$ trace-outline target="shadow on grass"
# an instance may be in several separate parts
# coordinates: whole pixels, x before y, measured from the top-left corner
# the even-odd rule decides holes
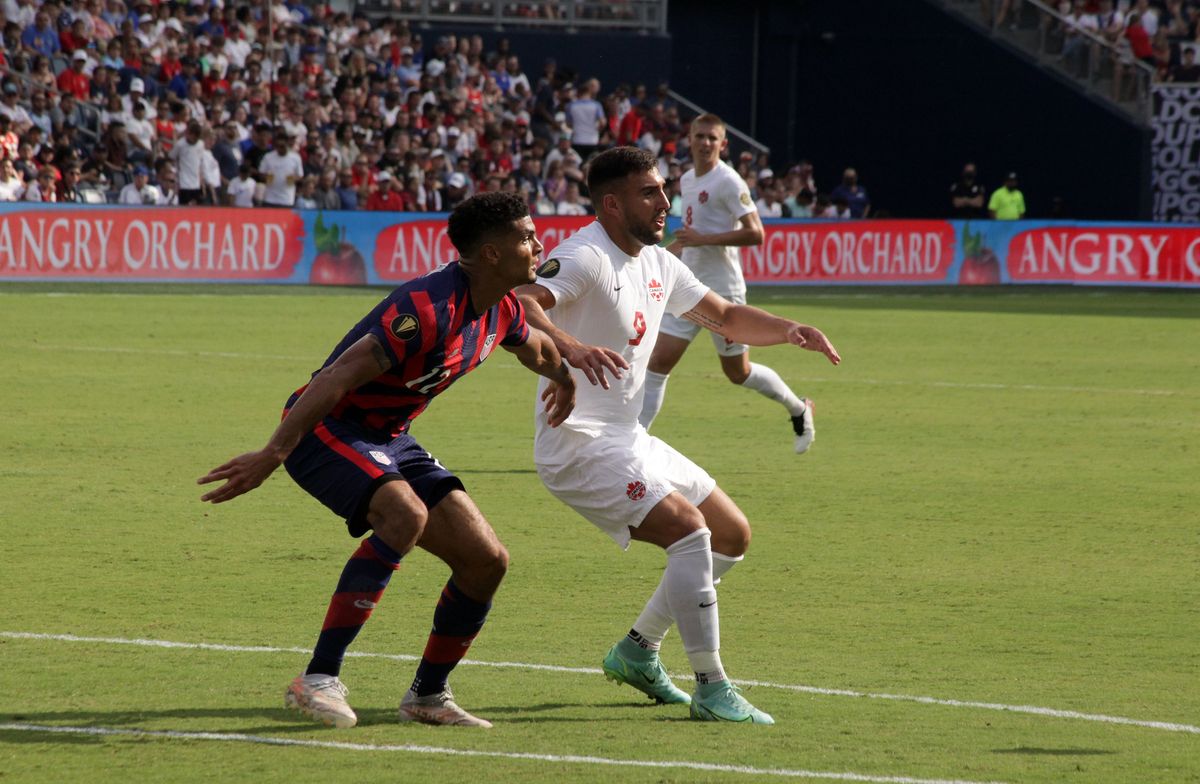
[[[1029,747],[1018,747],[1010,749],[992,749],[993,754],[1014,754],[1036,756],[1088,756],[1113,755],[1118,752],[1108,750],[1084,748],[1051,748]]]
[[[1096,316],[1175,318],[1200,318],[1200,297],[1195,290],[1103,287],[1041,286],[915,287],[773,287],[757,286],[750,289],[749,302],[769,309],[782,302],[799,306],[830,307],[846,310],[897,310],[1011,313],[1070,316],[1075,315]]]
[[[328,729],[293,710],[263,706],[254,708],[182,708],[142,711],[120,710],[116,711],[82,710],[0,714],[0,723],[7,723],[64,727],[131,730],[251,734],[306,733]],[[627,710],[632,707],[655,708],[653,704],[595,704],[557,702],[520,706],[514,705],[471,707],[472,712],[505,724],[583,722],[594,722],[601,712]],[[114,736],[51,732],[32,730],[0,730],[0,744],[55,743],[95,743]],[[359,727],[380,726],[408,726],[398,720],[396,707],[356,709]],[[588,715],[554,715],[586,707]],[[181,721],[169,727],[154,726],[167,718]],[[327,739],[348,741],[353,739],[329,728],[336,736]]]

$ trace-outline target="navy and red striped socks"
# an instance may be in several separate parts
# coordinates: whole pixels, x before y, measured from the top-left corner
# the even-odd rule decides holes
[[[466,654],[471,644],[483,626],[492,602],[481,603],[465,595],[451,579],[444,588],[435,611],[432,630],[411,688],[419,696],[439,693],[445,689],[449,674]]]
[[[399,568],[402,556],[387,545],[375,534],[363,540],[344,568],[329,606],[317,644],[305,674],[317,673],[338,676],[346,651],[378,603],[394,571]]]

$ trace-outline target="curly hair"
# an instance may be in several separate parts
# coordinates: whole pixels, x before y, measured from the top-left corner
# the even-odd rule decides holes
[[[516,194],[500,192],[488,192],[471,197],[457,206],[448,218],[448,237],[462,257],[472,256],[490,235],[511,230],[514,223],[529,215],[528,206],[524,200]]]

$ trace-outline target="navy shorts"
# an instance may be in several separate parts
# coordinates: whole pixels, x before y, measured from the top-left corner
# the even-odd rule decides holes
[[[427,509],[431,509],[454,489],[465,489],[461,481],[406,433],[392,440],[380,440],[352,424],[327,418],[302,440],[284,463],[286,470],[297,484],[345,520],[350,534],[357,538],[371,529],[365,518],[371,497],[377,488],[388,481],[402,480],[408,482]]]

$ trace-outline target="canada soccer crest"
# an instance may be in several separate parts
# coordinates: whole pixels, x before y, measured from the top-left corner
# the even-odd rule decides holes
[[[705,204],[709,197],[707,191],[702,190],[698,196],[698,200],[700,204]]]
[[[646,485],[641,481],[636,481],[628,483],[626,493],[628,498],[633,501],[638,501],[645,497],[646,491]]]
[[[662,301],[664,298],[664,290],[662,284],[655,279],[652,279],[648,285],[650,296],[656,301]]]

